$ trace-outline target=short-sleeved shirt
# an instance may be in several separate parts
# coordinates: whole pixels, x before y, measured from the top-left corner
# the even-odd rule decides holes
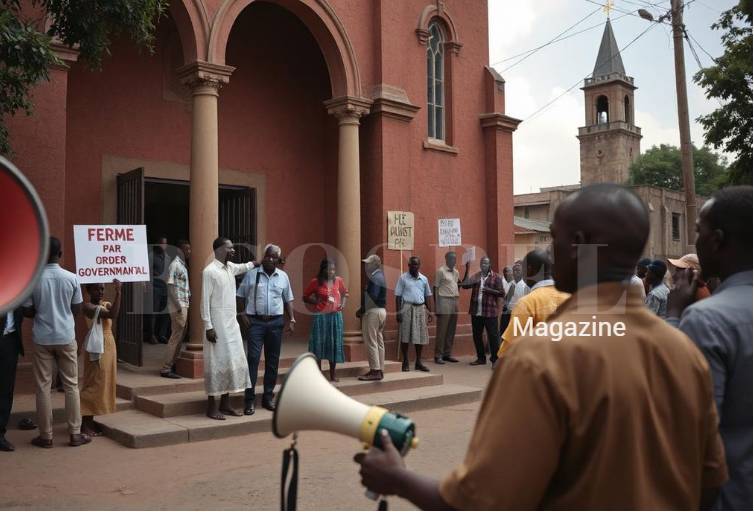
[[[320,313],[330,313],[338,311],[341,307],[344,297],[348,296],[348,291],[345,286],[343,279],[337,275],[333,283],[328,282],[320,283],[318,278],[312,279],[304,292],[304,297],[308,297],[314,293],[318,297],[319,301],[316,305],[309,305],[311,310]]]
[[[284,303],[290,302],[294,300],[292,289],[287,275],[282,269],[276,269],[269,277],[260,265],[247,273],[235,295],[246,300],[245,312],[249,315],[256,315],[275,316],[284,314]]]
[[[525,326],[530,318],[533,325],[546,321],[570,295],[557,290],[552,279],[540,281],[531,287],[531,291],[520,300],[511,314],[510,322],[502,336],[502,343],[498,352],[498,357],[502,357],[517,337],[516,330]]]
[[[520,299],[526,295],[530,290],[528,286],[523,280],[518,281],[514,281],[510,284],[514,287],[514,291],[508,306],[509,311],[513,310]]]
[[[167,284],[174,287],[176,298],[181,306],[181,307],[185,308],[189,307],[190,301],[190,296],[189,277],[187,269],[181,258],[178,257],[174,258],[169,267]]]
[[[531,336],[516,343],[496,367],[484,397],[465,460],[440,485],[440,494],[449,505],[458,509],[495,510],[518,509],[699,509],[702,489],[719,487],[727,478],[726,464],[717,425],[718,421],[707,362],[691,340],[647,310],[637,292],[620,283],[606,283],[580,290],[557,310],[547,324],[590,321],[593,315],[600,321],[625,324],[624,336],[565,335],[559,342],[552,337]]]
[[[56,345],[69,344],[75,342],[75,321],[71,308],[71,304],[79,304],[83,302],[80,285],[76,275],[64,269],[58,264],[47,264],[30,297],[25,303],[26,307],[34,306],[36,312],[33,322],[32,334],[34,343],[41,345]]]
[[[434,285],[437,289],[437,296],[439,297],[454,298],[459,296],[459,290],[458,286],[459,276],[459,272],[456,268],[450,269],[445,265],[442,265],[436,272],[436,276]]]
[[[432,296],[432,292],[427,277],[420,273],[415,279],[410,272],[405,272],[398,279],[395,290],[395,295],[402,298],[403,302],[414,304],[425,304],[425,297]]]
[[[669,293],[669,289],[663,282],[650,290],[645,299],[645,303],[650,310],[660,317],[665,318],[667,310],[667,300]]]
[[[720,431],[725,447],[730,479],[721,490],[717,508],[724,510],[752,510],[752,335],[752,270],[732,274],[722,282],[710,297],[694,303],[685,310],[679,323],[677,318],[668,318],[668,323],[676,325],[696,343],[708,361],[714,382],[715,399],[720,417]]]

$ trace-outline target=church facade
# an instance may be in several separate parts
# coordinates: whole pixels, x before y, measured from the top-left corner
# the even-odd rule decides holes
[[[585,79],[582,89],[584,93],[585,125],[577,129],[580,148],[580,184],[542,188],[540,192],[516,195],[514,199],[514,228],[516,243],[516,258],[522,258],[532,247],[545,247],[550,244],[549,225],[560,202],[571,193],[584,185],[606,182],[624,184],[629,182],[631,164],[640,156],[641,128],[635,125],[634,78],[626,74],[609,18],[606,23],[592,75]],[[683,192],[648,186],[632,186],[635,191],[648,207],[650,218],[650,236],[643,255],[650,258],[676,258],[687,253],[687,246],[695,242],[687,240],[685,198]],[[697,205],[702,205],[705,198],[697,197]]]
[[[434,272],[447,248],[438,247],[438,218],[459,218],[464,246],[473,245],[497,262],[508,261],[506,250],[513,242],[512,135],[519,121],[505,114],[505,82],[489,66],[487,1],[438,0],[175,0],[158,26],[153,53],[137,48],[126,38],[116,39],[100,71],[87,69],[73,49],[55,46],[63,62],[33,93],[34,113],[8,119],[14,161],[36,187],[46,208],[52,234],[64,241],[64,267],[74,269],[73,224],[146,224],[150,238],[189,239],[193,247],[190,276],[195,304],[200,300],[201,269],[211,258],[211,241],[222,234],[242,246],[241,257],[259,256],[266,242],[282,246],[295,292],[300,294],[325,254],[336,259],[352,295],[344,315],[348,358],[362,359],[357,310],[362,286],[362,258],[374,251],[382,256],[389,282],[394,284],[410,253],[423,257],[426,273]],[[387,212],[414,212],[413,249],[402,253],[387,249]],[[178,369],[186,375],[200,375],[202,330],[198,307],[191,308],[191,338]],[[141,332],[138,326],[122,327],[141,315],[124,314],[118,339],[120,357],[139,365]],[[138,303],[139,287],[131,285],[125,303]],[[308,330],[304,314],[298,329]]]

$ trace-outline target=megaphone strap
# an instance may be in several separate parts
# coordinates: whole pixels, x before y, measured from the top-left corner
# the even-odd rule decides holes
[[[281,510],[297,510],[297,490],[298,480],[299,458],[298,453],[295,447],[295,437],[294,442],[290,448],[284,450],[283,455],[281,486]],[[289,469],[292,469],[290,482],[287,482]]]

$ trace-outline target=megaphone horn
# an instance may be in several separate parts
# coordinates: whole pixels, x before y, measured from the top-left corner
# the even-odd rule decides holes
[[[305,353],[297,358],[289,370],[277,395],[277,402],[273,418],[273,432],[277,437],[282,438],[299,431],[313,430],[337,432],[358,439],[367,447],[375,446],[382,449],[379,432],[384,429],[388,432],[394,445],[404,455],[418,444],[413,421],[406,417],[378,406],[368,406],[345,395],[327,381],[321,373],[316,357],[310,353]]]
[[[48,251],[49,237],[47,219],[43,206],[34,188],[24,175],[8,160],[0,156],[0,234],[0,284],[0,314],[10,311],[20,306],[33,289],[34,284],[41,274],[48,259]]]

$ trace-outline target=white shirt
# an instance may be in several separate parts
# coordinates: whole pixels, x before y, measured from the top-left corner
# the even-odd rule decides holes
[[[513,295],[510,303],[507,310],[512,311],[520,299],[526,295],[531,291],[528,286],[523,280],[515,282],[515,286]]]

